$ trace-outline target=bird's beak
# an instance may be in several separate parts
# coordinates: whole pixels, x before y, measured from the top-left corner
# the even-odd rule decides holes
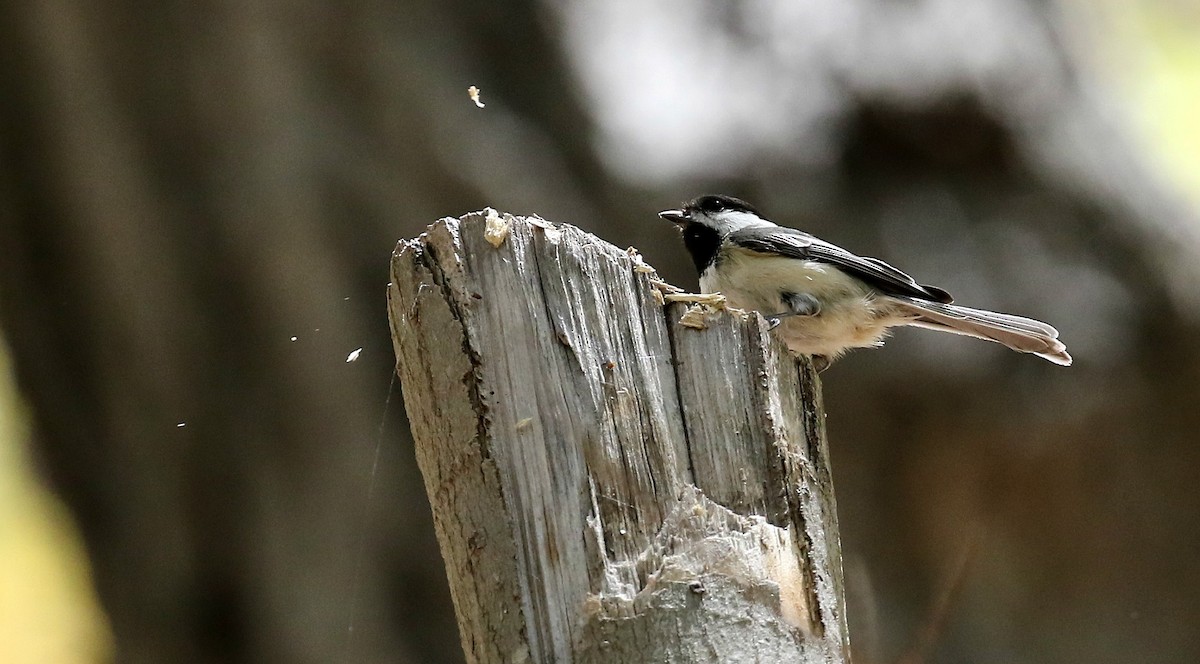
[[[662,218],[678,225],[682,225],[691,221],[690,214],[683,210],[665,210],[658,213],[661,218]]]

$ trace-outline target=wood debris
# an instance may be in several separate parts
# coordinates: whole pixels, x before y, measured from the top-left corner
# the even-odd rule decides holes
[[[495,210],[488,208],[486,211],[484,237],[493,247],[499,248],[505,241],[509,235],[510,229],[508,222],[502,218]]]
[[[468,93],[470,98],[475,104],[479,108],[484,108],[485,104],[480,100],[480,96],[481,90],[473,85],[468,88]]]

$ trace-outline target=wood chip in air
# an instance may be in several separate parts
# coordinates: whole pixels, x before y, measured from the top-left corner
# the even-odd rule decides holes
[[[479,108],[484,108],[485,104],[480,100],[480,96],[481,90],[473,85],[468,88],[468,93],[470,98],[475,104]]]

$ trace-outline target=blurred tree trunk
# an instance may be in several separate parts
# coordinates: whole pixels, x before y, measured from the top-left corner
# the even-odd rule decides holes
[[[79,521],[123,662],[460,661],[453,619],[430,519],[397,398],[379,430],[393,364],[384,304],[388,255],[397,237],[412,235],[431,218],[492,203],[547,213],[570,205],[573,219],[597,216],[588,187],[604,186],[559,54],[534,2],[492,3],[159,3],[58,1],[0,8],[0,137],[0,293],[0,313],[23,391],[33,408],[39,452],[48,475]],[[480,171],[473,163],[487,153],[521,175]],[[365,502],[375,445],[382,446],[374,500]],[[490,113],[482,114],[466,97],[469,84],[482,86]],[[532,139],[554,132],[552,148]],[[344,360],[357,347],[365,348],[357,363]]]

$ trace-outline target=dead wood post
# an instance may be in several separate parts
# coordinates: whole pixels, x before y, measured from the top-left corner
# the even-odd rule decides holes
[[[839,541],[817,376],[807,361],[798,362],[769,334],[761,318],[720,312],[707,317],[704,330],[679,325],[687,304],[663,305],[652,269],[631,254],[576,228],[486,211],[437,222],[417,240],[401,242],[392,258],[389,312],[404,398],[454,600],[464,650],[469,662],[844,662],[848,660]]]

